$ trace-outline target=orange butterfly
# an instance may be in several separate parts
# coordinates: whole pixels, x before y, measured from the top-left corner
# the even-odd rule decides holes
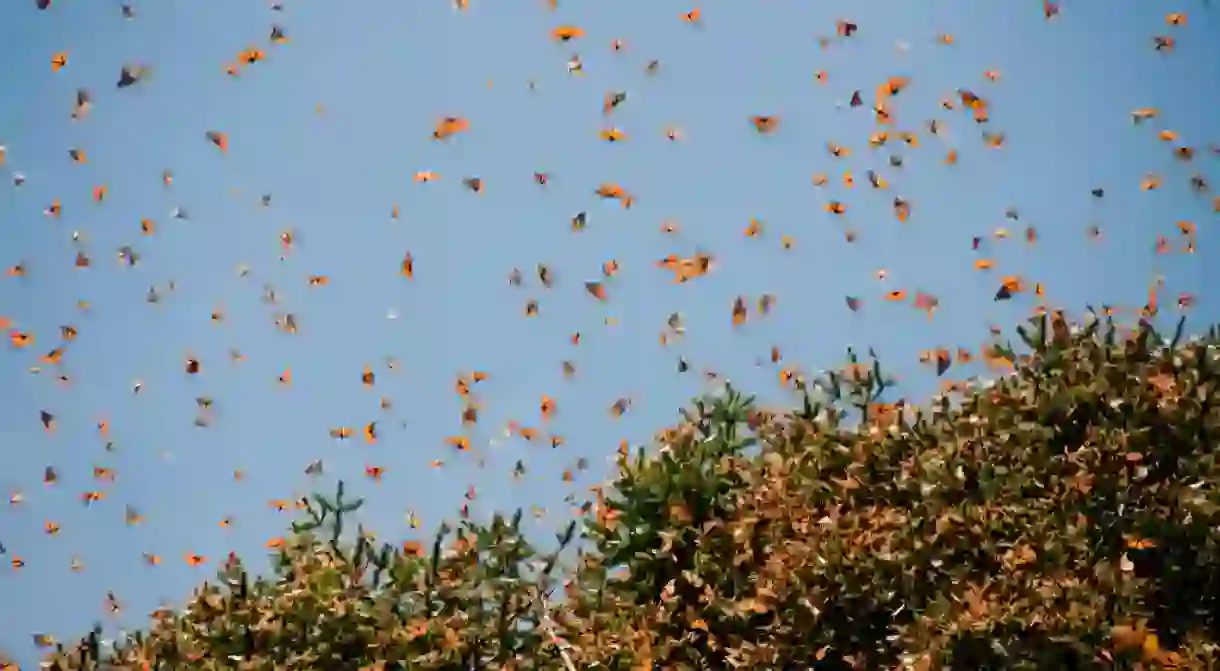
[[[222,153],[228,151],[229,141],[227,134],[219,131],[209,131],[205,133],[206,139],[217,147]]]
[[[599,134],[599,138],[604,141],[613,143],[623,141],[627,139],[627,136],[621,130],[612,127],[602,130]]]
[[[240,53],[238,57],[239,63],[249,65],[264,60],[266,55],[262,50],[252,46]]]
[[[601,282],[591,281],[584,284],[587,292],[599,300],[604,302],[608,300],[608,296]]]
[[[605,199],[610,199],[619,200],[623,208],[629,209],[632,205],[634,201],[634,197],[617,184],[603,184],[596,189],[595,194]]]
[[[735,326],[739,326],[743,324],[747,321],[747,309],[744,297],[739,296],[734,299],[732,310],[732,324]]]
[[[756,131],[761,134],[769,134],[773,132],[778,128],[779,122],[779,117],[762,115],[751,116],[750,121]]]
[[[573,39],[585,36],[585,31],[577,26],[565,25],[554,28],[551,33],[552,39],[562,42],[567,42]]]
[[[433,133],[433,138],[439,140],[448,138],[452,136],[468,130],[469,126],[468,121],[460,117],[444,117],[437,125]]]

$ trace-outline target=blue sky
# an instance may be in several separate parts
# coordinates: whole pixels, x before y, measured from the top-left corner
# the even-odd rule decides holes
[[[447,1],[286,2],[282,13],[256,2],[137,1],[135,19],[123,19],[119,2],[55,1],[47,12],[15,0],[0,7],[0,144],[6,147],[0,191],[0,265],[25,264],[27,277],[0,277],[0,316],[37,339],[32,347],[0,351],[0,489],[26,498],[0,513],[0,538],[9,552],[0,580],[7,608],[0,617],[0,648],[32,660],[31,632],[70,636],[102,618],[105,591],[113,590],[126,608],[117,623],[135,627],[160,602],[177,603],[232,549],[254,560],[290,520],[267,505],[345,479],[368,500],[360,519],[387,540],[420,537],[459,508],[469,485],[478,489],[473,511],[545,506],[539,536],[563,523],[564,497],[603,479],[618,441],[645,442],[690,396],[709,388],[700,371],[709,367],[770,403],[786,402],[767,352],[779,345],[786,364],[814,370],[839,364],[845,345],[874,346],[912,400],[935,390],[936,376],[916,360],[923,348],[980,345],[990,324],[1013,325],[1037,304],[1029,294],[1001,304],[991,300],[1003,274],[1045,283],[1048,304],[1078,312],[1087,303],[1138,307],[1154,277],[1162,276],[1168,318],[1181,291],[1195,294],[1194,324],[1215,321],[1220,302],[1203,288],[1219,278],[1205,263],[1216,237],[1211,197],[1191,193],[1191,175],[1220,180],[1208,143],[1220,141],[1214,114],[1220,71],[1220,20],[1203,3],[1071,2],[1049,23],[1037,3],[705,3],[697,26],[680,20],[692,7],[670,2],[592,3],[480,2],[461,13]],[[874,89],[892,75],[911,78],[894,103],[895,131],[916,132],[920,147],[869,149]],[[476,388],[483,409],[468,454],[457,454],[442,441],[463,432],[454,376],[478,369],[491,377]],[[967,111],[941,109],[940,100],[961,87],[985,97],[1003,148],[987,149]],[[654,261],[701,250],[717,256],[712,274],[678,286]],[[776,296],[774,311],[734,330],[729,317],[734,297]],[[502,436],[510,419],[564,436],[559,449]],[[880,298],[893,289],[931,292],[941,300],[935,316]],[[1197,223],[1197,253],[1155,254],[1158,234],[1183,247],[1178,221]],[[328,429],[377,421],[379,444],[331,440]],[[603,305],[583,290],[610,258],[620,263]],[[630,210],[594,196],[596,186],[613,181],[637,196]],[[446,142],[430,138],[438,118],[468,118],[470,130]],[[62,324],[78,329],[58,368],[37,361],[57,345]],[[687,336],[663,348],[657,338],[673,311],[683,315]],[[121,91],[114,86],[124,63],[149,66],[148,79]],[[267,57],[231,78],[223,67],[252,45]],[[563,23],[582,27],[587,35],[563,46],[548,38]],[[759,136],[748,122],[752,115],[778,115],[778,131]],[[193,426],[201,395],[215,401],[211,427]],[[69,118],[80,87],[94,98],[86,119]],[[607,118],[600,108],[608,91],[626,91],[629,99]],[[537,406],[544,393],[557,400],[557,415],[543,428]],[[601,143],[597,132],[612,124],[629,135],[626,143]],[[292,312],[300,330],[288,335],[273,325],[278,312]],[[912,203],[911,218],[901,225],[891,211],[895,195]],[[542,289],[533,274],[539,262],[552,267],[556,286]],[[1131,110],[1158,107],[1159,117],[1133,127]],[[607,411],[620,396],[633,399],[629,413],[616,420]],[[860,26],[850,40],[833,37],[840,18]],[[227,154],[205,140],[208,130],[228,133]],[[581,457],[591,464],[568,484],[560,476]],[[133,268],[115,258],[125,244],[141,255]],[[93,466],[114,468],[115,483],[94,482]],[[295,231],[294,249],[283,262],[279,234]],[[416,262],[413,281],[397,273],[407,251]],[[212,557],[206,567],[185,566],[184,551]],[[78,495],[96,488],[108,497],[86,508]],[[124,525],[126,504],[148,518],[138,526]],[[1169,54],[1153,50],[1156,34],[1177,40]],[[751,217],[765,223],[760,239],[742,234]],[[849,205],[843,219],[823,211],[830,199]],[[325,461],[324,478],[302,473],[314,458]],[[363,476],[366,464],[387,469],[380,484]],[[870,168],[886,177],[888,191],[868,186]],[[1140,191],[1149,172],[1164,178],[1160,190]],[[269,45],[272,24],[282,26],[289,43]],[[1191,163],[1172,157],[1179,144],[1196,148]],[[1186,12],[1187,25],[1167,26],[1166,11]],[[585,74],[569,76],[566,62],[579,53]],[[55,414],[56,432],[43,431],[39,410]],[[827,142],[851,148],[850,158],[830,157]],[[360,383],[365,364],[377,372],[374,390]],[[485,180],[481,195],[461,186],[467,176]],[[569,219],[583,210],[589,226],[573,233]],[[110,427],[113,452],[95,430],[103,419]],[[435,183],[412,182],[422,169],[440,173]],[[523,288],[507,284],[513,266],[526,276]],[[187,356],[202,362],[200,375],[184,374]],[[63,51],[69,64],[52,73],[51,55]],[[55,198],[63,204],[58,220],[42,214]],[[86,270],[72,267],[78,249],[93,261]],[[60,474],[55,486],[41,484],[48,464]],[[1040,233],[1036,246],[1022,241],[1028,223]],[[864,299],[859,313],[845,308],[846,294]],[[162,566],[145,567],[144,552],[163,555]],[[279,306],[261,300],[266,285],[276,289]],[[408,528],[407,510],[418,512],[423,529]],[[537,318],[522,314],[530,298],[540,302]],[[529,470],[518,482],[510,474],[517,459]],[[156,233],[141,236],[140,219],[155,221]],[[84,150],[88,163],[73,164],[68,149]],[[974,269],[979,257],[996,261],[992,272]],[[289,389],[276,382],[286,367],[295,379]],[[328,275],[327,286],[308,287],[310,275]],[[564,359],[578,367],[575,379],[563,378]],[[666,140],[667,126],[682,128],[682,140]],[[983,372],[963,365],[949,377]],[[867,105],[846,105],[856,89]],[[248,358],[234,366],[230,347]]]

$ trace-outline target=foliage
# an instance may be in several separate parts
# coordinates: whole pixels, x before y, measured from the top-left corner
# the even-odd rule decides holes
[[[540,553],[523,538],[517,516],[441,529],[432,547],[377,545],[360,529],[354,541],[343,540],[342,517],[360,504],[315,497],[279,555],[272,578],[251,579],[234,557],[215,583],[201,586],[183,614],[155,613],[151,628],[112,649],[100,649],[98,633],[52,655],[53,668],[359,669],[942,668],[1203,668],[1220,658],[1220,469],[1214,449],[1220,429],[1218,334],[1182,342],[1183,323],[1169,343],[1146,324],[1125,335],[1107,318],[1072,327],[1059,314],[1037,317],[1020,330],[1027,354],[996,345],[993,358],[1012,370],[992,382],[974,382],[956,401],[941,395],[924,407],[879,402],[886,385],[879,365],[852,357],[845,368],[799,384],[801,407],[786,414],[764,410],[736,391],[696,401],[679,425],[658,435],[658,450],[626,456],[583,520],[585,544],[569,569],[556,569],[577,528],[569,526],[552,553]]]

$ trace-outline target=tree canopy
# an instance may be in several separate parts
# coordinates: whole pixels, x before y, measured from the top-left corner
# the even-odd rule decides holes
[[[155,612],[147,630],[105,646],[99,630],[49,655],[51,669],[690,669],[779,668],[878,669],[1210,668],[1220,656],[1220,475],[1215,448],[1220,427],[1220,342],[1214,329],[1202,338],[1163,337],[1146,323],[1129,333],[1096,316],[1077,326],[1052,313],[1021,327],[1022,354],[996,344],[994,357],[1012,368],[995,379],[960,385],[922,405],[885,400],[887,381],[878,363],[851,355],[847,365],[818,379],[798,380],[798,408],[783,412],[762,408],[736,390],[694,401],[677,425],[658,434],[654,449],[628,453],[582,517],[558,534],[555,548],[539,549],[523,535],[520,513],[443,527],[429,548],[414,542],[388,544],[343,528],[344,515],[360,506],[340,488],[335,498],[315,496],[275,556],[272,572],[258,578],[233,556],[215,580],[199,587],[182,612]]]

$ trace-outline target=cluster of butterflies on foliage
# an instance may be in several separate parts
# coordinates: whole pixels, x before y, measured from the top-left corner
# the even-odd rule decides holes
[[[876,87],[869,103],[860,90],[851,94],[850,107],[870,106],[879,128],[867,140],[872,149],[896,142],[912,148],[920,146],[919,134],[895,130],[895,104],[911,80],[894,75]],[[696,280],[716,267],[715,256],[700,252],[687,257],[673,254],[655,262],[679,284]],[[984,95],[960,88],[941,102],[943,109],[967,111],[975,123],[987,128],[992,107]],[[488,379],[488,372],[477,371],[458,375],[453,388],[467,402],[461,418],[465,426],[478,422],[480,408],[474,397],[475,386]],[[939,349],[922,352],[919,358],[943,376],[955,360],[969,363],[975,356],[968,348]],[[613,143],[626,141],[626,133],[610,124],[614,111],[629,100],[626,91],[610,91],[604,95],[603,112],[608,122],[599,139]],[[1181,240],[1157,236],[1157,252],[1196,251],[1196,225],[1183,220],[1177,224]],[[896,290],[883,295],[884,302],[907,303],[931,317],[940,304],[936,295]],[[730,319],[735,327],[748,321],[753,305],[761,315],[771,310],[776,298],[768,294],[753,302],[742,295],[733,302]],[[1041,297],[1043,287],[1015,275],[1000,277],[994,300],[1006,300],[1027,291]],[[25,351],[38,343],[36,335],[0,315],[0,327],[12,348]],[[41,365],[58,366],[78,332],[73,325],[62,325],[58,344],[39,357]],[[241,51],[223,71],[233,78],[266,58],[264,49],[254,46]],[[436,141],[446,141],[469,130],[470,121],[457,116],[439,119],[431,134]],[[95,465],[92,475],[99,487],[79,494],[85,505],[106,499],[105,485],[116,478],[113,469]],[[511,421],[506,432],[529,441],[542,441],[559,448],[563,437]],[[359,427],[335,427],[329,433],[337,441],[357,437],[371,444],[378,440],[378,421]],[[1173,28],[1187,23],[1186,14],[1172,13],[1165,16],[1166,34],[1154,36],[1152,48],[1161,52],[1175,49]],[[631,209],[636,197],[619,184],[609,183],[597,186],[595,194]],[[120,70],[113,87],[120,90],[140,85],[149,72],[145,66],[127,65]],[[1173,130],[1156,131],[1178,160],[1191,162],[1197,149],[1180,144]],[[777,116],[758,115],[748,119],[755,133],[775,133],[783,123]],[[76,94],[71,119],[85,120],[92,106],[92,93],[82,88]],[[553,30],[552,39],[566,44],[586,36],[580,26],[562,25]],[[681,315],[673,312],[660,336],[662,344],[685,333]],[[1001,227],[990,235],[999,240],[1017,235],[1032,245],[1039,237],[1034,226],[1017,233]],[[906,199],[894,196],[891,209],[898,222],[908,221],[914,205]],[[860,29],[854,22],[837,21],[835,38],[820,38],[824,47],[831,39],[850,39]],[[1004,367],[1012,363],[1002,352],[984,347],[979,356],[991,366]],[[222,153],[229,150],[229,136],[211,129],[202,138]],[[1157,314],[1161,281],[1151,286],[1147,304],[1139,311],[1146,316]],[[1146,108],[1131,111],[1132,124],[1143,125],[1159,117],[1157,108]],[[610,300],[604,281],[590,281],[583,286],[589,295],[600,301]],[[197,424],[209,423],[214,401],[199,396]],[[798,369],[782,366],[778,377],[786,387],[802,382]],[[544,395],[538,404],[543,424],[556,412],[556,400]],[[397,272],[408,281],[415,277],[414,257],[405,253]],[[141,258],[132,246],[122,246],[117,253],[121,262],[133,267]],[[285,312],[276,318],[277,327],[289,333],[297,331],[295,315]],[[1006,136],[1001,132],[984,131],[981,138],[988,147],[1002,148]],[[870,169],[862,176],[874,190],[887,189],[887,179]],[[1202,174],[1190,177],[1191,190],[1209,198],[1210,186]],[[290,41],[282,27],[273,24],[267,42],[273,47]],[[56,414],[42,409],[38,420],[48,433],[56,430]],[[541,263],[536,269],[537,280],[545,287],[553,286],[552,270]],[[849,204],[832,199],[823,206],[830,215],[846,215]],[[56,72],[70,65],[68,52],[54,53],[49,66]],[[185,375],[198,375],[204,366],[200,360],[187,357],[182,363]],[[456,434],[445,441],[454,450],[470,451],[469,438]],[[834,158],[849,158],[852,149],[830,142],[825,149]],[[763,235],[764,223],[751,219],[743,234],[754,239]],[[610,404],[611,413],[622,416],[632,404],[625,396]],[[373,389],[378,375],[367,365],[361,373],[361,384]],[[618,261],[612,259],[601,265],[605,281],[619,273]],[[279,236],[285,255],[294,247],[294,232],[286,229]],[[30,270],[23,261],[7,269],[10,278],[24,278]],[[695,25],[703,20],[701,10],[694,9],[675,18]],[[1149,173],[1140,185],[1143,191],[1161,187],[1161,177]],[[462,179],[464,188],[480,193],[485,185],[479,177]],[[269,504],[280,511],[301,506],[303,501],[272,500]],[[75,254],[75,267],[86,268],[94,262],[82,248]],[[846,308],[856,312],[865,305],[862,296],[845,296]],[[54,199],[44,210],[47,217],[60,218],[63,204]],[[67,152],[72,163],[87,163],[86,151],[74,147]],[[183,559],[190,565],[205,564],[210,558],[187,551]],[[144,519],[134,507],[127,506],[126,523],[137,525]],[[577,55],[567,62],[568,73],[580,75],[584,67]],[[167,289],[149,288],[147,302],[160,301],[163,291],[175,289],[171,281]],[[585,212],[573,216],[570,227],[577,232],[587,225]],[[54,485],[60,476],[50,465],[44,471],[43,484]],[[1057,17],[1059,5],[1046,1],[1042,5],[1047,20]],[[441,179],[435,172],[422,171],[413,176],[417,183]],[[512,268],[507,281],[517,287],[524,283],[524,273]],[[106,185],[94,187],[91,198],[100,203],[108,197]],[[152,219],[139,222],[142,234],[152,236],[157,228]],[[1194,297],[1185,292],[1176,298],[1179,309],[1190,308]],[[666,128],[666,138],[676,142],[684,139],[680,127]],[[532,179],[542,189],[548,185],[550,174],[536,171]],[[308,276],[310,288],[329,284],[327,275]],[[814,187],[826,186],[832,178],[823,172],[812,177]],[[367,465],[367,477],[379,481],[385,468]],[[136,19],[135,7],[125,2],[120,7],[123,18]],[[994,267],[992,259],[978,258],[974,267],[986,271]],[[524,309],[526,317],[538,314],[538,302],[530,299]],[[286,368],[277,380],[281,385],[292,385],[292,371]],[[109,443],[109,424],[98,422],[96,432]],[[937,136],[941,125],[935,119],[926,124],[926,133]],[[9,563],[14,570],[25,566],[24,558],[10,554]],[[12,492],[8,503],[18,507],[25,500],[21,492]],[[60,526],[48,520],[43,528],[48,535],[59,534]],[[770,349],[770,362],[781,366],[782,355],[778,348]],[[840,177],[846,186],[854,186],[856,178],[849,169]],[[34,640],[40,647],[53,644],[51,637],[39,633]],[[165,187],[173,186],[174,174],[167,170],[160,175]],[[661,233],[677,233],[677,223],[662,222]],[[576,376],[575,364],[563,361],[564,376]],[[118,612],[118,598],[109,593],[106,608]],[[966,383],[945,382],[945,391],[963,390]],[[35,0],[38,10],[51,10],[53,0]],[[935,37],[938,44],[951,45],[955,39],[948,34]],[[308,465],[305,473],[321,473],[321,460]],[[1022,216],[1012,208],[1006,214],[1016,227]],[[160,564],[162,557],[149,553],[144,558],[149,565]],[[993,83],[1001,79],[1001,73],[989,70],[984,77]],[[951,149],[942,160],[955,165],[958,153]],[[188,220],[188,212],[177,207],[171,217]],[[890,154],[890,167],[901,168],[901,156]],[[655,59],[645,66],[650,75],[661,67]],[[14,172],[13,184],[20,188],[27,178]],[[978,252],[986,238],[974,237],[971,246]],[[793,240],[784,235],[779,242],[786,249],[793,248]],[[266,546],[275,549],[286,541],[273,537]],[[457,10],[468,9],[468,0],[453,0]],[[857,234],[848,228],[844,233],[847,243],[854,242]],[[275,291],[268,286],[264,298],[275,303]],[[518,460],[513,475],[525,474],[524,464]],[[231,360],[239,363],[245,356],[232,349]],[[1105,198],[1104,189],[1093,189],[1092,198]],[[614,52],[626,48],[621,40],[611,43]],[[0,166],[5,162],[7,149],[0,144]],[[380,408],[389,410],[393,401],[383,397]],[[679,358],[679,372],[689,370],[689,363]],[[580,333],[570,335],[572,345],[580,344]],[[82,570],[82,562],[73,558],[72,570]],[[1220,197],[1213,197],[1213,208],[1220,213]],[[210,316],[218,322],[225,318],[219,310]],[[575,469],[587,469],[587,462],[580,458]],[[1092,226],[1088,235],[1099,238],[1100,230]],[[262,196],[263,206],[271,205],[270,194]],[[822,83],[828,76],[824,71],[814,75]],[[884,281],[887,273],[883,268],[875,274]],[[142,385],[136,381],[132,393],[140,393]],[[88,302],[80,301],[77,307],[88,311]],[[411,513],[411,526],[418,527],[418,519]],[[472,501],[476,494],[472,487],[466,497]],[[392,207],[391,216],[398,219],[398,207]],[[388,358],[387,367],[393,369],[397,362]],[[567,470],[563,479],[572,480],[572,470]],[[238,470],[233,477],[239,481],[245,476]],[[1220,154],[1213,144],[1207,152]],[[284,11],[278,2],[270,9]],[[547,1],[553,10],[558,0]],[[411,551],[421,549],[412,541]],[[8,550],[0,543],[0,555]]]

